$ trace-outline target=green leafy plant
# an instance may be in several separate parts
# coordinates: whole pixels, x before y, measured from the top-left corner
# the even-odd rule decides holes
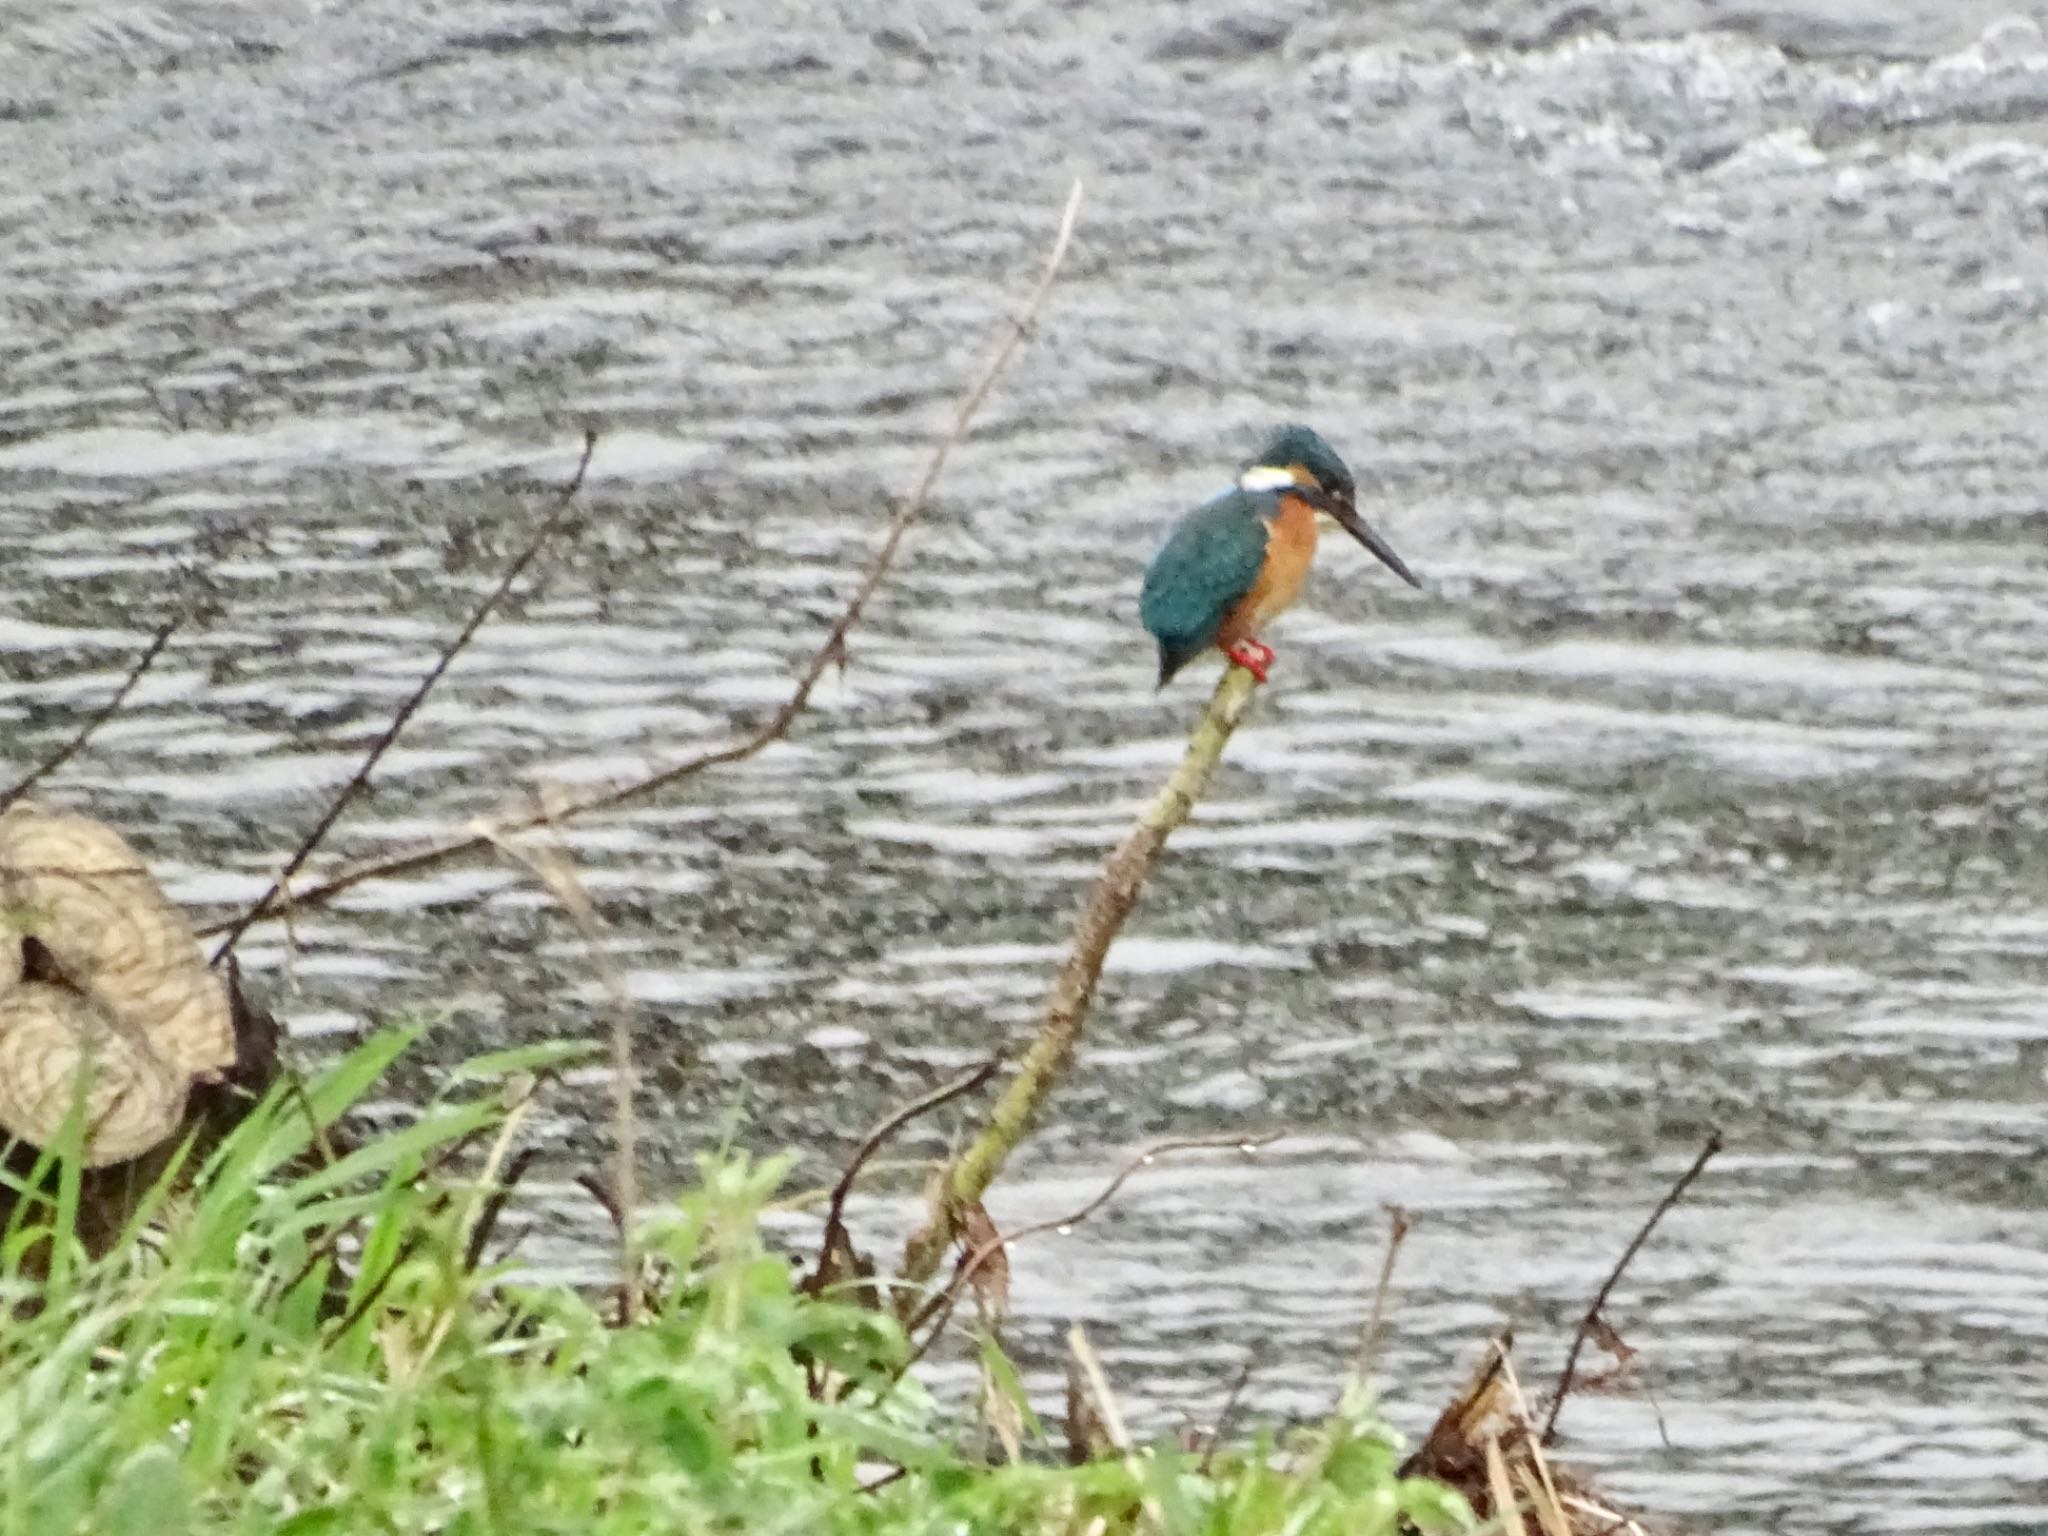
[[[546,1063],[531,1053],[502,1054],[452,1074],[448,1093],[407,1126],[370,1137],[332,1160],[307,1159],[328,1126],[369,1093],[413,1032],[382,1033],[298,1092],[273,1095],[196,1167],[176,1168],[148,1192],[120,1241],[96,1261],[64,1242],[65,1181],[35,1182],[0,1255],[0,1299],[16,1313],[0,1349],[0,1536],[166,1536],[178,1532],[638,1536],[658,1532],[1164,1532],[1360,1536],[1467,1528],[1461,1501],[1434,1484],[1396,1476],[1397,1452],[1385,1428],[1351,1407],[1295,1444],[1263,1438],[1197,1460],[1164,1443],[1069,1468],[1029,1452],[1017,1465],[987,1465],[963,1413],[899,1374],[906,1340],[888,1314],[799,1291],[791,1262],[764,1241],[759,1218],[789,1166],[722,1153],[639,1236],[652,1275],[649,1302],[630,1327],[615,1327],[606,1298],[473,1261],[472,1242],[494,1187],[458,1170],[506,1126],[504,1079]],[[19,1257],[55,1234],[60,1261],[31,1271]],[[825,1401],[811,1392],[820,1367],[850,1387]]]

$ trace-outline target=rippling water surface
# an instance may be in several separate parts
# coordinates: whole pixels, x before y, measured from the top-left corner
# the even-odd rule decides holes
[[[1307,605],[1276,627],[1281,666],[1112,963],[1089,1050],[998,1218],[1016,1222],[1072,1205],[1150,1135],[1285,1127],[1274,1148],[1151,1173],[1104,1219],[1016,1255],[1025,1351],[1045,1387],[1065,1321],[1088,1321],[1135,1413],[1155,1428],[1210,1411],[1255,1341],[1263,1407],[1312,1413],[1333,1394],[1392,1201],[1416,1212],[1387,1365],[1414,1428],[1503,1316],[1546,1370],[1576,1308],[1711,1123],[1731,1148],[1638,1264],[1614,1315],[1648,1362],[1671,1443],[1639,1398],[1576,1403],[1570,1447],[1626,1497],[1722,1531],[2027,1531],[2048,1526],[2048,495],[2048,38],[2023,7],[1919,4],[1334,5],[991,4],[694,6],[682,3],[33,4],[0,22],[0,759],[25,766],[79,727],[181,590],[217,598],[60,785],[137,836],[186,900],[225,911],[255,893],[527,529],[587,422],[603,428],[579,535],[461,661],[334,845],[368,853],[566,784],[652,767],[759,716],[811,649],[1081,174],[1089,197],[1069,272],[851,655],[789,744],[571,837],[643,1016],[644,1111],[667,1175],[734,1124],[832,1167],[875,1114],[1029,1029],[1083,882],[1177,747],[1207,679],[1153,694],[1133,588],[1166,518],[1210,489],[1276,416],[1319,423],[1359,467],[1369,509],[1430,585],[1408,593],[1351,547],[1330,547]],[[243,960],[309,1043],[421,1006],[447,1011],[434,1056],[591,1030],[603,1005],[576,933],[519,869],[482,865],[376,886],[242,945]],[[601,1154],[603,1086],[555,1129],[575,1160]]]

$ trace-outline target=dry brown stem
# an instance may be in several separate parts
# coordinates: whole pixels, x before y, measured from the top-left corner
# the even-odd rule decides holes
[[[1119,1404],[1110,1388],[1099,1358],[1080,1323],[1070,1325],[1067,1338],[1072,1358],[1078,1368],[1097,1420],[1101,1425],[1109,1443],[1116,1451],[1128,1455],[1132,1449],[1132,1442]]]
[[[1197,1469],[1200,1474],[1208,1475],[1217,1452],[1232,1431],[1249,1382],[1262,1357],[1262,1345],[1254,1342],[1233,1378],[1211,1427],[1201,1438],[1202,1454]]]
[[[1664,1195],[1636,1233],[1600,1287],[1577,1326],[1549,1406],[1541,1437],[1544,1443],[1549,1444],[1563,1405],[1572,1388],[1577,1361],[1586,1339],[1601,1316],[1613,1289],[1664,1216],[1677,1204],[1708,1163],[1723,1148],[1719,1130],[1712,1130],[1693,1162]]]
[[[156,662],[187,615],[181,612],[164,620],[154,633],[150,642],[113,695],[80,729],[71,739],[0,796],[0,814],[4,812],[83,749],[95,732],[117,713],[142,678]]]
[[[1361,1384],[1367,1382],[1375,1365],[1388,1305],[1391,1296],[1393,1275],[1400,1252],[1413,1225],[1413,1219],[1408,1211],[1397,1205],[1388,1205],[1389,1232],[1366,1320],[1362,1329],[1354,1366],[1354,1376]]]
[[[747,759],[786,735],[806,709],[815,687],[832,665],[845,659],[847,639],[890,571],[904,536],[926,509],[941,473],[1030,333],[1030,327],[1048,295],[1069,248],[1081,200],[1081,183],[1075,182],[1040,277],[1015,316],[1006,321],[992,358],[962,396],[948,433],[941,439],[919,480],[899,504],[852,597],[802,671],[791,694],[764,723],[732,743],[690,756],[651,774],[610,785],[495,827],[496,836],[512,836],[642,800],[702,771]],[[298,891],[295,904],[302,910],[314,908],[365,882],[409,875],[487,851],[492,838],[475,832],[344,867],[320,883]],[[246,913],[239,926],[275,915],[277,904],[274,892]]]
[[[638,1253],[634,1243],[632,1219],[638,1208],[638,1126],[635,1099],[637,1075],[631,1039],[637,1013],[628,988],[605,943],[604,923],[567,853],[557,843],[523,848],[486,827],[480,835],[534,873],[575,924],[607,999],[609,1013],[615,1125],[615,1149],[612,1192],[619,1211],[620,1267],[619,1308],[622,1327],[634,1322],[640,1290]]]

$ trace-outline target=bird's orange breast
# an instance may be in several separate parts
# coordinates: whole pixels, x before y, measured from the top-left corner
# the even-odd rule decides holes
[[[1254,637],[1269,621],[1298,601],[1317,546],[1318,528],[1316,512],[1307,502],[1291,495],[1282,495],[1279,512],[1268,525],[1265,561],[1252,588],[1231,612],[1218,633],[1217,644],[1225,650],[1243,640]]]

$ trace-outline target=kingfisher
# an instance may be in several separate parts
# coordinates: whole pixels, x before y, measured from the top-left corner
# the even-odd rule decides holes
[[[1355,482],[1346,464],[1319,434],[1305,426],[1290,423],[1275,430],[1256,459],[1243,469],[1234,486],[1187,513],[1172,531],[1146,571],[1140,601],[1140,618],[1159,646],[1159,686],[1212,644],[1263,684],[1276,653],[1257,638],[1259,630],[1298,599],[1317,544],[1320,517],[1328,516],[1412,587],[1422,585],[1397,554],[1355,511]]]

